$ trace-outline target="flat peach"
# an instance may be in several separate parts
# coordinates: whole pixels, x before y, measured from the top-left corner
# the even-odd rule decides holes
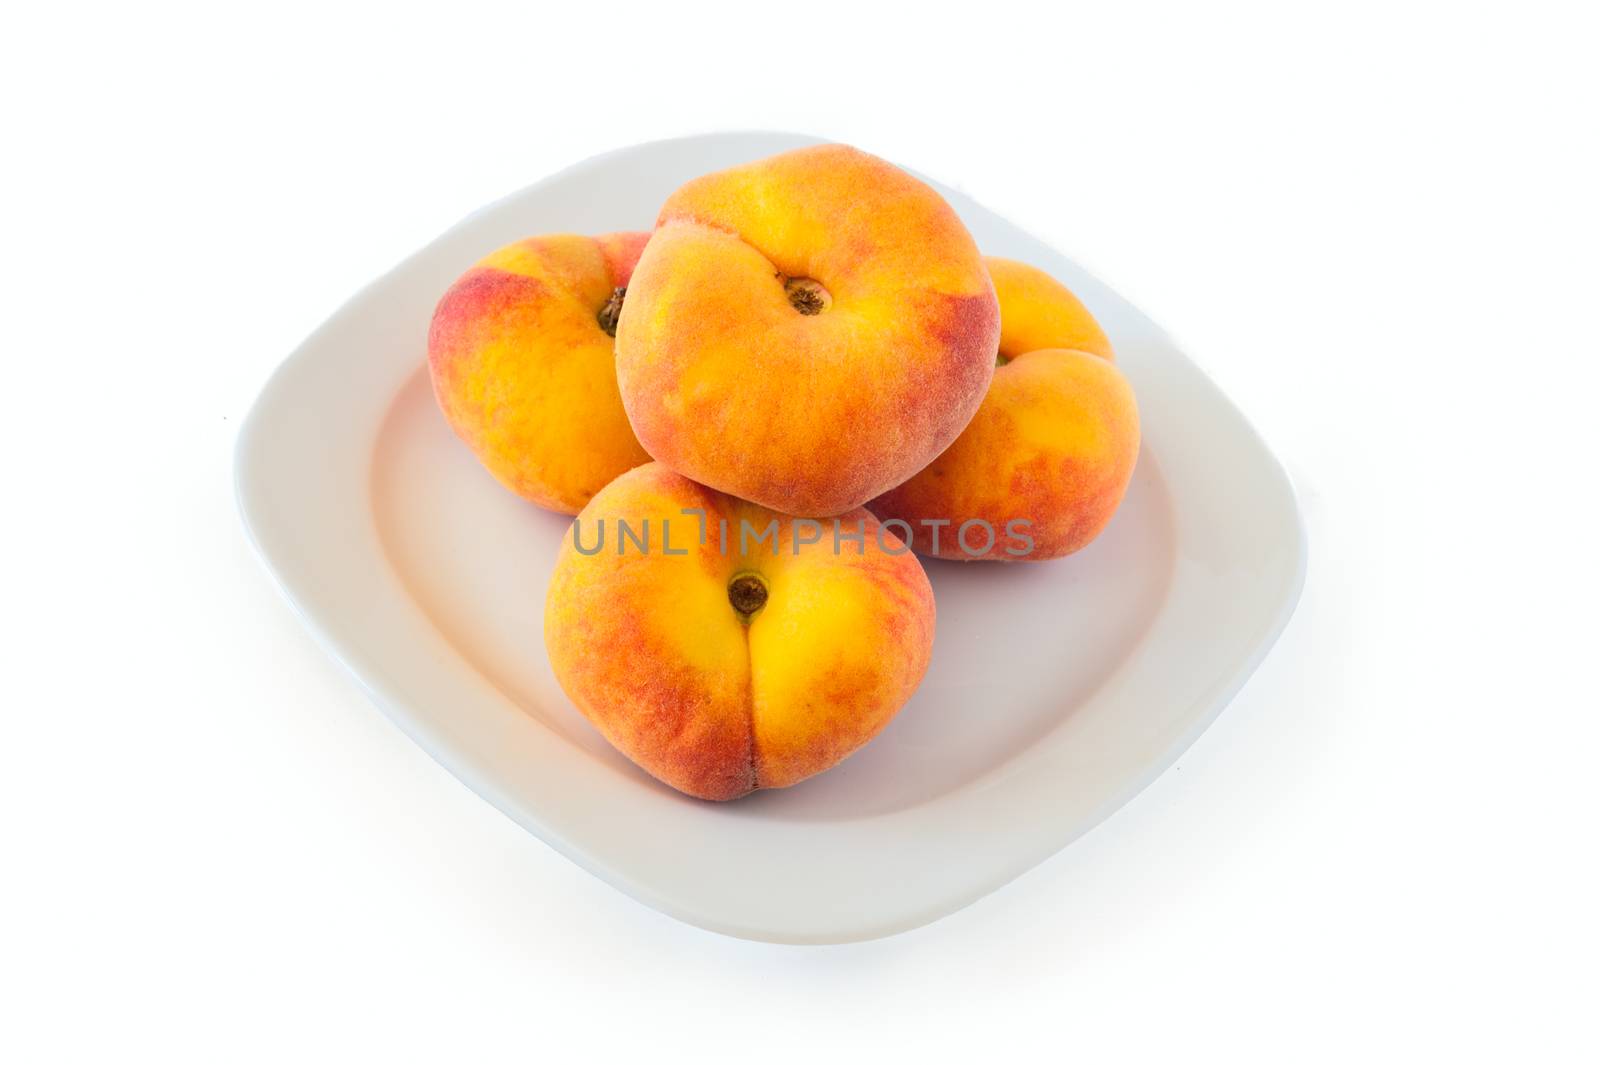
[[[658,779],[692,796],[716,800],[733,799],[756,789],[788,787],[834,765],[877,735],[912,694],[927,668],[934,633],[935,607],[929,582],[915,556],[864,509],[824,522],[794,519],[714,491],[654,463],[627,472],[598,493],[577,518],[563,545],[546,598],[545,639],[554,674],[569,697],[616,748]]]
[[[870,503],[870,510],[909,536],[918,553],[956,560],[1042,561],[1070,554],[1093,540],[1111,519],[1126,492],[1140,447],[1138,413],[1132,389],[1113,363],[1111,346],[1100,326],[1071,292],[1039,269],[1005,259],[988,259],[1001,307],[1000,366],[978,412],[957,440],[922,472]]]
[[[576,514],[600,488],[622,472],[649,460],[630,428],[616,385],[613,332],[616,311],[648,234],[618,233],[595,237],[556,235],[533,238],[502,248],[474,265],[448,290],[436,309],[429,335],[429,366],[436,399],[452,428],[493,475],[512,491],[547,509]]]
[[[921,469],[955,439],[977,408],[993,373],[1000,321],[992,285],[971,237],[948,204],[933,189],[880,159],[842,145],[825,145],[793,151],[690,181],[668,198],[629,287],[617,334],[617,370],[623,401],[640,442],[653,457],[696,481],[785,513],[827,516],[851,510]]]

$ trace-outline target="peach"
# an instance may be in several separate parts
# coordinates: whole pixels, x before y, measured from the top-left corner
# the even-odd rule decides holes
[[[992,375],[1001,320],[993,289],[973,240],[949,205],[930,187],[880,159],[839,144],[796,150],[692,180],[667,199],[629,287],[617,334],[617,370],[624,406],[645,450],[665,465],[706,485],[788,514],[827,516],[850,511],[924,467],[955,439],[979,405]]]
[[[1132,388],[1114,365],[1111,345],[1098,324],[1072,292],[1041,270],[1013,261],[990,257],[988,263],[1001,307],[1000,365],[978,412],[956,441],[919,474],[871,502],[870,509],[884,522],[906,523],[916,551],[941,558],[1040,561],[1064,556],[1082,548],[1102,531],[1118,507],[1130,481],[1141,443],[1138,416]],[[963,539],[961,526],[974,523]]]
[[[536,237],[500,249],[474,265],[446,292],[435,312],[429,334],[428,360],[436,400],[452,428],[499,481],[521,496],[551,510],[575,514],[614,476],[650,460],[630,428],[616,384],[613,335],[617,310],[648,233],[618,233],[595,237],[559,235]]]
[[[546,601],[545,639],[554,674],[567,694],[610,743],[654,777],[690,795],[711,800],[734,799],[758,788],[784,788],[835,765],[876,735],[915,691],[929,663],[936,608],[928,580],[914,554],[863,509],[828,521],[791,518],[699,485],[656,462],[625,473],[598,493],[576,519],[560,551]]]

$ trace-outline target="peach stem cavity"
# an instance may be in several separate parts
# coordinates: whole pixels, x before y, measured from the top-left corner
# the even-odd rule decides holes
[[[601,329],[611,337],[615,337],[618,323],[627,291],[626,287],[616,287],[605,304],[597,314],[597,321]]]
[[[730,603],[743,621],[747,622],[767,603],[768,591],[765,581],[755,573],[746,572],[735,575],[728,585],[728,596]]]
[[[818,282],[809,278],[787,278],[784,283],[785,292],[792,306],[803,315],[814,316],[822,313],[831,307],[831,294]]]

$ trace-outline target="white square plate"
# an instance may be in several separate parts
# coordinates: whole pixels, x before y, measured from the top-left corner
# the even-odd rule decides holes
[[[1301,589],[1306,545],[1291,488],[1281,468],[1240,414],[1152,322],[1071,262],[958,192],[937,183],[987,252],[1033,263],[1067,282],[1104,325],[1139,398],[1145,443],[1128,498],[1104,535],[1075,557],[1036,565],[928,563],[939,613],[933,664],[919,691],[885,732],[842,766],[793,788],[719,805],[688,799],[657,783],[610,749],[558,689],[543,651],[542,610],[547,580],[569,519],[539,510],[502,490],[453,437],[434,405],[424,367],[427,329],[437,299],[460,272],[495,247],[534,233],[648,229],[667,194],[690,177],[812,141],[795,135],[738,133],[645,144],[589,160],[476,213],[353,298],[284,362],[264,389],[240,435],[235,466],[240,507],[257,549],[307,623],[398,725],[451,772],[518,823],[608,883],[677,918],[730,935],[785,942],[842,942],[891,934],[940,918],[1008,882],[1107,817],[1172,763],[1241,687],[1288,620]]]

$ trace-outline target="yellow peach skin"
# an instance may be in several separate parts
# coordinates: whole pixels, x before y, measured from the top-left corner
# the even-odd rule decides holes
[[[614,350],[615,310],[649,234],[619,233],[596,237],[556,235],[533,238],[502,248],[476,264],[449,289],[436,309],[429,334],[429,367],[436,400],[453,429],[492,474],[514,492],[545,508],[576,514],[600,488],[622,472],[649,461],[627,421],[616,384]]]
[[[545,639],[555,676],[571,699],[614,746],[656,778],[694,797],[729,800],[758,789],[787,787],[836,764],[875,736],[910,697],[926,671],[934,635],[935,609],[931,588],[914,554],[863,509],[838,517],[842,532],[862,538],[835,540],[832,521],[794,519],[714,491],[652,462],[623,475],[599,492],[577,518],[561,550],[546,601]]]
[[[1000,366],[977,414],[956,441],[924,471],[870,503],[870,508],[882,521],[900,520],[911,525],[913,545],[920,553],[960,560],[1039,561],[1061,557],[1083,548],[1105,528],[1123,498],[1138,455],[1141,434],[1133,390],[1112,362],[1113,352],[1104,332],[1074,294],[1041,270],[1009,260],[990,258],[988,264],[1001,305]],[[991,543],[976,525],[964,547],[956,535],[963,522],[986,521],[997,534]],[[1012,522],[1029,541],[1005,534]]]
[[[842,145],[802,148],[691,181],[668,198],[629,287],[617,334],[617,371],[624,404],[639,439],[651,456],[699,482],[785,513],[827,516],[851,510],[921,469],[955,439],[977,408],[993,374],[1000,324],[993,288],[972,239],[949,205],[933,189],[880,159]]]

